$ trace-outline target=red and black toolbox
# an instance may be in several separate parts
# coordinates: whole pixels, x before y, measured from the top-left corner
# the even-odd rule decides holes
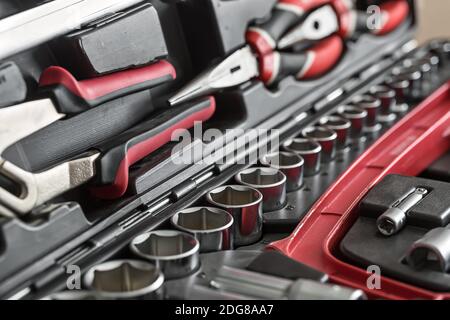
[[[361,12],[385,6],[407,5],[408,13],[400,25],[386,33],[358,32],[349,37],[333,34],[342,44],[342,53],[335,62],[332,56],[323,57],[333,67],[314,77],[286,76],[270,87],[257,78],[172,107],[166,100],[209,66],[245,46],[247,27],[268,23],[279,7],[295,6],[295,1],[257,0],[148,0],[85,24],[82,28],[0,60],[0,111],[18,103],[51,100],[63,117],[7,147],[0,156],[0,187],[20,203],[32,194],[26,173],[42,174],[60,165],[68,162],[83,156],[94,164],[89,181],[39,203],[30,210],[14,211],[0,192],[0,297],[6,299],[37,299],[134,298],[104,294],[110,290],[134,291],[114,281],[140,270],[142,276],[149,260],[164,271],[165,280],[152,274],[152,285],[164,287],[164,293],[150,298],[185,299],[194,298],[239,299],[252,298],[252,292],[221,292],[234,270],[257,273],[275,276],[285,281],[301,278],[336,284],[359,290],[359,297],[391,299],[444,299],[450,297],[449,274],[445,253],[445,236],[450,214],[450,78],[450,41],[439,38],[419,47],[415,40],[417,6],[413,0],[341,0]],[[279,151],[296,153],[296,148],[312,141],[322,147],[322,161],[315,172],[306,173],[302,183],[289,189],[272,208],[254,213],[240,209],[238,203],[220,207],[229,192],[247,192],[250,185],[262,184],[257,176],[264,174],[264,153]],[[174,232],[174,226],[190,208],[209,207],[200,214],[214,214],[212,207],[234,214],[234,225],[239,225],[239,237],[221,233],[221,247],[201,251],[185,233]],[[383,235],[377,227],[380,216],[390,209],[398,209],[417,189],[427,192],[405,210],[402,225],[393,235]],[[0,18],[7,18],[48,1],[0,1]],[[322,136],[318,126],[328,133],[351,134],[351,138],[327,151],[328,138]],[[182,150],[171,134],[180,129],[191,129],[191,141],[183,140]],[[168,267],[167,257],[174,245],[184,260]],[[67,182],[54,178],[45,188],[58,189]],[[211,140],[201,134],[210,128],[222,134]],[[303,152],[305,168],[315,148]],[[95,281],[109,283],[95,292]],[[321,0],[313,9],[333,3]],[[262,192],[267,203],[274,193]],[[202,121],[200,136],[193,126]],[[437,238],[439,245],[430,249],[430,243]],[[259,213],[261,222],[249,222]],[[4,163],[13,164],[15,170],[8,170]],[[382,114],[372,117],[374,107]],[[9,130],[14,132],[16,123],[10,123]],[[16,172],[26,178],[16,181]],[[211,285],[223,279],[222,287]],[[240,201],[255,204],[243,196]],[[333,119],[338,122],[331,131]]]

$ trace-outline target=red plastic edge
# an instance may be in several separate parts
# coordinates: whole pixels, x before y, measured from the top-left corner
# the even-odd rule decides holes
[[[326,3],[330,3],[331,0],[279,0],[278,3],[283,4],[285,4],[295,6],[301,10],[307,12]]]
[[[102,199],[116,199],[121,197],[127,192],[129,177],[129,167],[171,141],[173,132],[179,129],[188,129],[194,126],[195,122],[206,121],[214,115],[216,108],[216,103],[214,97],[209,97],[210,104],[209,107],[192,114],[181,121],[149,139],[141,142],[128,149],[127,154],[121,162],[117,172],[115,180],[113,184],[96,188],[92,190],[93,195]]]
[[[94,100],[112,93],[116,91],[137,85],[141,83],[164,77],[170,75],[174,80],[176,77],[176,72],[174,67],[167,61],[161,60],[151,65],[143,67],[114,73],[97,78],[80,81],[76,80],[74,76],[70,72],[63,68],[58,66],[53,66],[46,69],[41,76],[39,83],[40,86],[61,85],[65,87],[75,95],[86,100]]]
[[[365,270],[340,260],[335,254],[341,241],[357,217],[357,205],[370,189],[388,174],[397,174],[415,176],[450,149],[450,81],[428,98],[397,124],[359,158],[337,180],[317,202],[292,234],[286,239],[272,243],[268,248],[278,250],[290,257],[329,274],[331,281],[363,290],[372,298],[391,299],[450,299],[450,293],[437,293],[382,276],[380,290],[368,289],[366,284],[370,274]]]

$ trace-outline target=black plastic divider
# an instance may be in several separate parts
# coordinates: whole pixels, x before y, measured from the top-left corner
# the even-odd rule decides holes
[[[43,255],[59,247],[80,234],[91,226],[85,217],[81,207],[75,203],[68,203],[60,205],[53,209],[50,214],[44,216],[41,221],[37,221],[31,225],[18,220],[0,219],[0,230],[2,247],[0,259],[0,281],[3,281],[13,273],[21,269],[32,261],[39,259]]]

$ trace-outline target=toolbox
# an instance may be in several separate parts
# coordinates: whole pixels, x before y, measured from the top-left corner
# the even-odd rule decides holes
[[[391,0],[319,1],[311,8],[299,8],[295,1],[257,0],[168,0],[130,1],[126,6],[115,0],[118,9],[81,24],[42,42],[3,56],[0,44],[0,111],[14,121],[0,130],[0,142],[6,143],[0,157],[0,299],[365,299],[441,299],[450,297],[448,281],[450,254],[445,251],[446,232],[450,217],[450,125],[450,40],[438,39],[419,47],[415,40],[417,4],[412,0]],[[339,29],[324,37],[326,43],[305,41],[286,55],[282,50],[266,56],[264,37],[272,37],[282,24],[309,11],[331,8],[336,15],[345,5],[360,13],[375,8],[392,8],[390,20],[402,18],[394,27],[387,23],[382,31],[364,32],[357,28],[368,27],[351,14],[339,16]],[[243,60],[222,88],[199,81],[199,90],[183,95],[187,84],[226,57],[247,57],[246,45],[258,37],[252,48],[260,54],[254,76],[240,82],[235,80],[254,65]],[[0,40],[6,32],[1,22],[38,7],[62,5],[65,0],[35,1],[0,1]],[[393,234],[385,235],[377,228],[392,227],[378,218],[388,211],[401,215],[401,226]],[[381,268],[381,288],[367,287],[370,266]],[[43,122],[39,130],[17,129],[14,124]],[[36,109],[16,116],[15,105]],[[311,48],[307,55],[295,55],[303,45]],[[415,199],[411,197],[418,190],[426,191]],[[213,128],[214,138],[202,134]],[[51,119],[40,119],[46,113]]]

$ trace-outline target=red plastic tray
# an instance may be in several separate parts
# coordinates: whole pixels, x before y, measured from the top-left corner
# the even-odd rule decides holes
[[[340,260],[336,255],[340,242],[357,218],[357,205],[370,189],[388,174],[397,174],[415,176],[420,173],[450,149],[450,83],[449,81],[392,128],[357,160],[352,165],[327,191],[318,201],[292,234],[288,238],[272,243],[269,248],[278,250],[292,258],[327,273],[333,282],[365,290],[370,298],[395,299],[450,299],[450,293],[438,293],[426,290],[385,277],[381,277],[381,289],[370,289],[365,285],[370,274],[365,270]]]

